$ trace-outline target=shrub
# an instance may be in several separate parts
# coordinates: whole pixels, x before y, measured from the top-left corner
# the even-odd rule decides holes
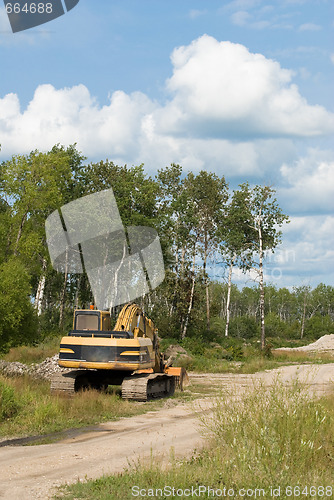
[[[16,398],[14,388],[0,381],[0,421],[3,421],[12,417],[16,415],[19,409],[19,404]]]
[[[281,320],[277,314],[270,312],[272,313],[268,313],[265,317],[265,324],[266,336],[271,337],[286,337],[289,333],[289,328],[287,323]]]
[[[258,335],[258,325],[256,319],[253,317],[243,316],[238,317],[234,318],[230,321],[229,330],[229,334],[234,337],[241,338],[245,339],[254,337]]]
[[[329,315],[323,316],[317,314],[310,318],[306,321],[305,330],[305,336],[316,339],[324,335],[330,334],[334,334],[334,323],[331,319]]]

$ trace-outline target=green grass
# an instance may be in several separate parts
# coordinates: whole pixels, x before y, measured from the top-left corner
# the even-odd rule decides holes
[[[316,401],[309,398],[298,386],[288,389],[278,385],[268,391],[261,387],[257,387],[250,393],[241,398],[234,394],[217,398],[212,417],[204,417],[202,424],[207,437],[207,448],[194,454],[190,460],[177,461],[172,459],[170,467],[164,469],[153,456],[147,467],[141,463],[127,469],[121,474],[61,487],[59,495],[54,498],[98,500],[134,499],[134,494],[141,488],[146,495],[136,495],[140,498],[170,498],[169,491],[155,493],[156,488],[163,491],[166,485],[181,490],[198,489],[200,485],[213,490],[234,490],[234,495],[229,498],[251,498],[238,493],[244,488],[251,490],[263,489],[267,497],[272,497],[270,488],[280,488],[280,499],[293,498],[288,487],[299,486],[304,493],[297,495],[301,498],[332,498],[332,495],[324,493],[321,487],[332,487],[333,493],[334,441],[333,431],[334,423],[334,395]],[[178,498],[189,498],[187,492],[175,496]],[[206,493],[201,498],[213,498],[213,494]],[[316,488],[306,494],[305,486]]]
[[[227,348],[219,347],[204,348],[202,353],[191,353],[191,359],[184,360],[180,359],[176,361],[175,365],[183,366],[189,371],[193,371],[207,373],[239,373],[250,374],[265,370],[273,369],[291,364],[306,363],[320,364],[334,362],[334,356],[329,353],[293,352],[282,351],[280,352],[270,351],[266,354],[261,353],[258,348],[250,345]]]
[[[116,420],[121,417],[128,417],[159,408],[165,402],[161,400],[149,402],[144,404],[122,400],[119,390],[110,390],[107,394],[92,390],[78,393],[72,398],[60,397],[50,394],[50,383],[46,381],[34,380],[27,376],[11,378],[0,376],[0,437],[16,437],[47,434],[74,428],[78,428],[108,421]]]
[[[51,337],[40,344],[36,346],[22,346],[11,348],[8,353],[2,356],[3,360],[11,362],[18,362],[29,365],[33,363],[39,363],[43,361],[48,357],[52,357],[59,352],[60,337]]]

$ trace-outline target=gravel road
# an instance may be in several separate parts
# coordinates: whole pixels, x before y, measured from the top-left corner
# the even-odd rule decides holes
[[[163,455],[167,461],[172,450],[175,456],[190,456],[195,448],[199,448],[203,444],[197,412],[210,412],[210,398],[203,399],[202,392],[197,411],[193,404],[184,403],[171,407],[167,403],[164,409],[110,423],[101,424],[96,430],[53,444],[29,446],[9,446],[1,448],[0,459],[1,480],[0,487],[0,498],[8,500],[24,499],[28,500],[52,498],[52,493],[57,485],[74,482],[78,479],[95,478],[102,475],[120,472],[130,463],[149,459],[151,453]],[[307,385],[314,395],[334,390],[334,363],[325,365],[294,365],[252,375],[208,374],[192,374],[191,381],[202,386],[237,388],[240,393],[260,380],[265,384],[270,386],[277,377],[285,383],[291,383],[296,376]]]

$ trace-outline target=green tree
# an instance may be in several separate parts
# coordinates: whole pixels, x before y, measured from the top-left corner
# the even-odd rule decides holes
[[[7,261],[0,264],[0,352],[4,352],[8,351],[10,347],[18,345],[22,343],[30,343],[34,338],[36,331],[36,320],[30,298],[31,287],[30,282],[30,276],[25,267],[18,258],[12,257]]]
[[[260,298],[261,341],[261,348],[264,349],[265,345],[265,302],[264,279],[264,268],[265,252],[268,251],[274,252],[274,249],[278,246],[281,241],[281,232],[278,228],[282,226],[285,222],[289,222],[289,217],[283,213],[277,202],[274,189],[268,186],[264,186],[256,185],[252,190],[247,182],[240,185],[244,197],[247,216],[252,237],[252,249],[254,256],[252,268],[257,271],[259,280]]]
[[[2,201],[2,206],[6,208],[0,212],[0,231],[6,229],[6,238],[2,241],[1,250],[2,261],[6,262],[12,258],[17,259],[25,268],[30,277],[30,281],[35,299],[34,303],[37,310],[41,314],[46,275],[50,266],[48,251],[46,244],[44,227],[47,216],[54,210],[73,198],[74,192],[75,179],[83,159],[82,155],[76,151],[75,145],[67,148],[57,145],[50,151],[46,153],[34,151],[27,155],[17,155],[1,164],[1,175],[0,194]]]
[[[210,312],[209,281],[207,271],[208,258],[218,249],[220,238],[220,230],[225,210],[225,205],[228,198],[227,184],[224,177],[220,178],[214,174],[202,171],[196,176],[190,172],[185,179],[186,188],[188,189],[192,204],[195,218],[195,225],[193,229],[200,247],[200,252],[203,263],[203,277],[205,289],[207,330],[210,330]]]
[[[166,290],[167,294],[166,299],[169,305],[167,313],[171,319],[175,318],[182,338],[186,336],[188,325],[193,304],[196,277],[195,264],[198,241],[198,235],[193,230],[196,221],[194,201],[188,186],[182,176],[182,170],[181,166],[173,164],[163,169],[158,171],[157,180],[159,184],[159,201],[158,199],[160,233],[165,244],[166,256],[165,262],[168,270],[171,274],[171,279],[168,280],[169,286]]]
[[[254,230],[250,223],[247,201],[248,192],[242,189],[233,191],[233,195],[231,200],[226,209],[224,219],[220,229],[220,234],[222,241],[220,245],[220,252],[228,267],[228,280],[226,304],[226,314],[225,335],[227,338],[230,318],[230,303],[232,280],[232,275],[234,266],[238,266],[243,272],[249,270],[252,264],[254,234]]]

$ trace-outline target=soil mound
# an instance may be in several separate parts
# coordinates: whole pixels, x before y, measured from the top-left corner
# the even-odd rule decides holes
[[[308,345],[299,347],[291,348],[284,347],[275,350],[284,351],[293,351],[298,352],[296,351],[317,352],[333,352],[334,355],[334,333],[329,335],[325,335],[320,338],[316,341]]]

